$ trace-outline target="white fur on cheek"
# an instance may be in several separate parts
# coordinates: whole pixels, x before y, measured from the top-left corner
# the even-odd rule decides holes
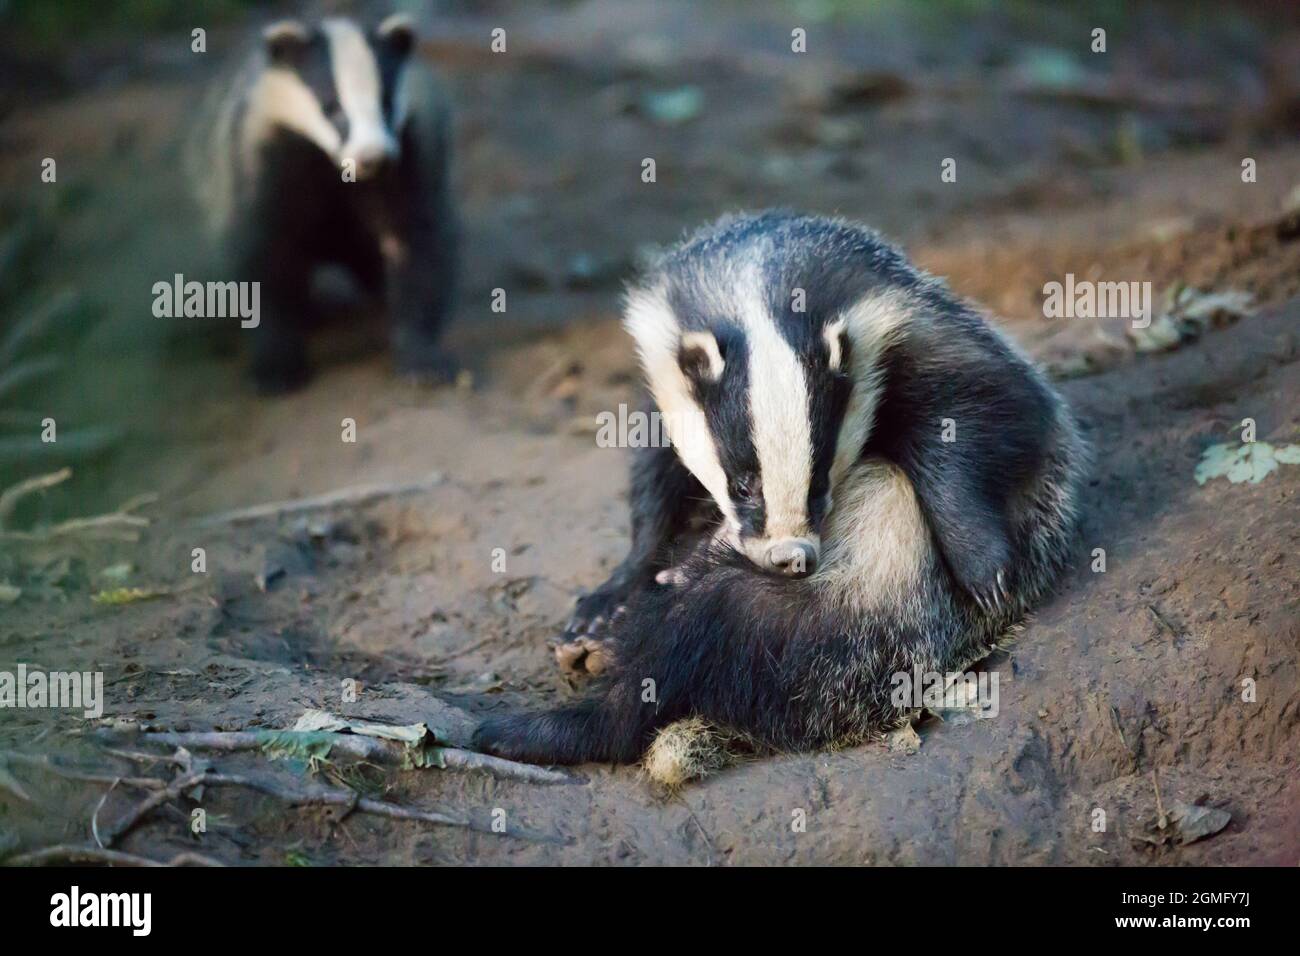
[[[903,294],[895,292],[869,294],[846,310],[832,325],[843,324],[851,347],[850,372],[853,384],[838,436],[830,476],[830,486],[834,495],[852,466],[856,463],[873,426],[876,410],[884,384],[881,362],[884,351],[898,334],[904,324],[913,318],[912,308]]]
[[[256,150],[269,136],[274,128],[281,127],[297,133],[314,143],[333,160],[337,161],[341,145],[337,130],[324,115],[317,99],[293,70],[271,67],[263,72],[251,90],[241,146],[244,163],[251,169],[256,161]]]
[[[678,364],[679,325],[661,290],[641,290],[630,291],[627,299],[624,324],[636,342],[641,361],[650,391],[663,417],[665,429],[684,464],[709,492],[731,526],[739,527],[734,505],[729,498],[726,476],[703,411],[692,397],[689,385]]]

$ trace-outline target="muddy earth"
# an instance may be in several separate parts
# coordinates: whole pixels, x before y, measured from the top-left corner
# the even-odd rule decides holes
[[[1193,477],[1208,446],[1241,442],[1244,418],[1275,447],[1300,439],[1300,31],[1265,5],[1154,7],[1082,18],[1046,3],[987,13],[981,4],[704,4],[611,2],[456,4],[426,16],[423,54],[442,74],[457,108],[455,176],[466,229],[464,293],[449,341],[467,368],[456,387],[424,389],[394,376],[374,318],[344,301],[336,327],[315,342],[319,373],[306,389],[277,401],[256,397],[246,378],[238,330],[151,316],[151,284],[179,272],[201,276],[206,262],[179,163],[187,123],[206,86],[254,24],[241,14],[212,24],[206,55],[191,54],[189,25],[91,35],[43,69],[36,49],[5,39],[0,161],[4,331],[49,308],[81,329],[56,343],[62,366],[4,394],[3,485],[71,466],[71,478],[17,503],[0,546],[0,667],[103,672],[104,711],[0,709],[0,748],[105,776],[82,781],[13,756],[0,761],[0,856],[93,840],[148,795],[115,777],[173,775],[148,732],[287,729],[309,708],[391,725],[424,722],[449,744],[464,744],[480,715],[572,697],[550,651],[577,594],[601,582],[628,547],[626,450],[597,447],[595,416],[632,400],[636,368],[618,317],[621,281],[685,230],[723,211],[781,205],[870,221],[989,312],[1058,378],[1097,453],[1077,560],[1056,594],[985,667],[999,675],[1000,711],[992,720],[922,720],[919,748],[875,741],[839,751],[746,760],[673,794],[658,790],[635,767],[581,766],[566,783],[539,786],[472,771],[362,767],[243,754],[201,754],[222,772],[264,772],[287,786],[347,785],[376,800],[459,816],[472,827],[395,820],[217,786],[187,793],[118,840],[120,851],[164,861],[186,851],[229,864],[1300,864],[1300,465],[1283,464],[1257,483]],[[1151,282],[1156,314],[1178,295],[1246,294],[1157,348],[1136,348],[1124,319],[1044,318],[1044,284],[1075,278]],[[1180,802],[1228,813],[1227,827],[1192,843],[1164,837],[1152,821]],[[144,493],[135,542],[84,529],[41,535],[61,521],[108,513]],[[358,503],[240,518],[235,509],[372,486],[388,488]],[[86,446],[35,445],[31,412]],[[487,48],[495,26],[508,30],[505,55]],[[57,182],[40,183],[42,158],[57,158]],[[1107,27],[1107,53],[1089,50],[1096,25]],[[791,29],[803,26],[808,53],[791,53]],[[656,158],[657,182],[641,182],[642,158]],[[940,179],[943,159],[956,158],[956,182]],[[194,808],[206,811],[206,833],[191,833]],[[507,290],[505,314],[490,309],[496,288]]]

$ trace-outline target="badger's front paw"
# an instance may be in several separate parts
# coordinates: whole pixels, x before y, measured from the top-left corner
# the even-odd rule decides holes
[[[593,676],[604,671],[612,661],[611,651],[606,640],[609,626],[625,613],[629,591],[627,587],[606,585],[578,599],[574,612],[554,648],[557,663],[565,674],[571,677]]]

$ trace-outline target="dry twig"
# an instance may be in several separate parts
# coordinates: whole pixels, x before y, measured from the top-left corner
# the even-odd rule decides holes
[[[358,734],[284,731],[243,731],[239,732],[153,732],[141,735],[138,739],[150,741],[164,745],[227,752],[261,750],[276,739],[297,733],[317,739],[328,739],[332,750],[357,758],[389,765],[401,765],[407,755],[406,748],[400,744]],[[564,784],[578,782],[573,776],[564,772],[451,747],[435,747],[443,765],[446,769],[483,771],[498,778],[537,784]]]
[[[205,866],[220,867],[225,865],[209,857],[192,852],[183,852],[164,862],[120,851],[76,844],[59,844],[11,857],[6,861],[6,865],[19,866],[32,866],[95,863],[131,867]]]
[[[293,500],[267,503],[213,514],[197,519],[196,526],[203,527],[225,524],[235,524],[307,511],[325,509],[342,505],[356,507],[386,498],[404,496],[430,490],[444,482],[444,476],[436,472],[418,481],[350,486],[320,495]]]

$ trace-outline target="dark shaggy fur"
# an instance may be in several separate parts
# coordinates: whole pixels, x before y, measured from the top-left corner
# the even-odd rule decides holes
[[[771,213],[723,221],[679,249],[649,281],[667,285],[677,316],[689,316],[695,277],[724,271],[738,257],[756,258],[787,338],[812,365],[823,325],[866,295],[886,289],[902,292],[910,315],[882,355],[883,387],[874,425],[861,451],[859,468],[902,471],[924,520],[923,567],[910,594],[843,597],[818,576],[795,580],[764,575],[740,554],[713,544],[700,545],[686,561],[684,585],[654,585],[654,571],[680,562],[683,537],[703,490],[669,448],[637,451],[632,474],[633,546],[627,561],[579,610],[578,627],[600,614],[614,662],[583,701],[551,711],[489,719],[477,730],[476,745],[495,754],[533,762],[636,761],[662,726],[696,716],[772,749],[807,749],[861,737],[896,722],[901,711],[890,702],[891,676],[914,669],[944,672],[967,666],[1047,592],[1069,557],[1085,451],[1064,404],[1038,372],[975,313],[868,230],[838,221]],[[824,377],[811,373],[813,434],[837,433],[844,400]],[[810,312],[789,313],[787,289],[809,289]],[[958,442],[940,442],[942,418],[957,420]],[[824,480],[824,468],[816,467],[812,483]]]

